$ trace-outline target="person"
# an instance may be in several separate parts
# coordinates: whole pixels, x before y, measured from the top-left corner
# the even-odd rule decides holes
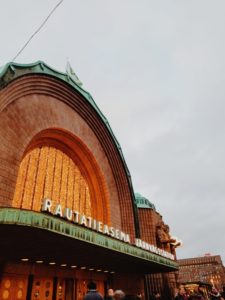
[[[107,291],[107,296],[106,294],[105,300],[113,300],[114,298],[114,290],[111,288],[110,287]]]
[[[160,293],[156,291],[157,292],[154,292],[152,297],[150,298],[153,300],[160,300],[161,298],[161,294]]]
[[[210,298],[212,300],[220,300],[221,298],[221,296],[218,290],[214,287],[213,286],[211,292],[209,292]]]
[[[114,299],[117,300],[121,300],[125,298],[125,293],[121,290],[116,290],[114,293]]]
[[[140,292],[138,292],[136,296],[136,298],[137,300],[141,300],[142,298],[142,293]]]
[[[205,298],[204,299],[204,294],[200,287],[196,287],[198,288],[195,288],[194,292],[190,294],[190,295],[189,299],[192,300],[204,300]]]
[[[223,287],[223,289],[220,294],[221,294],[221,299],[225,300],[223,299],[225,299],[225,287]]]
[[[185,290],[184,286],[180,286],[177,294],[175,297],[175,300],[187,300],[188,298],[188,297]]]
[[[88,290],[87,294],[85,295],[84,300],[103,300],[103,298],[101,294],[97,291],[96,287],[96,283],[92,281],[90,282],[89,282],[87,286]]]

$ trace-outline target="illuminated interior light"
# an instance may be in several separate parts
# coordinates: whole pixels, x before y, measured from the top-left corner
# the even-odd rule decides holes
[[[104,273],[108,273],[110,271],[106,270],[105,269]]]
[[[75,265],[71,265],[71,268],[77,268],[77,266]]]
[[[112,274],[113,274],[116,272],[114,271],[109,272]]]
[[[86,269],[86,267],[84,266],[79,269]]]
[[[38,260],[35,262],[39,264],[43,263],[43,260]]]
[[[101,269],[97,269],[97,272],[101,272],[102,270]]]
[[[55,265],[57,263],[55,262],[49,262],[49,265]]]
[[[21,258],[21,261],[25,262],[30,260],[27,258]]]
[[[93,271],[95,269],[93,268],[89,268],[90,271]]]
[[[68,266],[66,265],[68,264],[62,264],[59,266],[64,267]]]

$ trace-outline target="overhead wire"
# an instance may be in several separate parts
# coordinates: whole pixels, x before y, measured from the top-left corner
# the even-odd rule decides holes
[[[18,52],[12,60],[13,63],[16,59],[22,52],[27,46],[30,42],[35,36],[44,26],[47,22],[48,20],[57,8],[61,5],[64,0],[60,0],[53,9],[52,9],[48,15],[38,28],[30,37],[26,43],[24,45]]]

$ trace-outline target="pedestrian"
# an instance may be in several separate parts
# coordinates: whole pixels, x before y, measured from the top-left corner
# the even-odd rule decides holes
[[[115,291],[114,294],[114,299],[117,300],[121,300],[125,298],[125,293],[121,290],[119,289]]]
[[[84,300],[103,300],[103,298],[101,294],[97,291],[96,287],[96,283],[92,281],[90,282],[89,282],[87,286],[88,290],[84,298]]]
[[[155,299],[158,300],[162,299],[161,298],[161,295],[158,291],[155,295]]]
[[[114,298],[114,290],[111,288],[110,287],[107,291],[107,296],[106,294],[105,300],[113,300]]]
[[[137,300],[141,300],[142,298],[142,293],[140,292],[138,292],[136,296],[136,298]]]
[[[221,296],[222,298],[220,299],[224,300],[225,298],[225,287],[223,287],[223,289],[220,294],[221,294]]]
[[[192,300],[205,300],[204,294],[202,290],[201,291],[201,287],[197,287],[194,291],[195,292],[191,293],[189,299]]]
[[[221,296],[218,290],[214,287],[213,286],[211,292],[209,292],[210,298],[212,300],[220,300],[221,298]]]
[[[184,287],[182,286],[180,286],[177,294],[175,297],[175,300],[187,300],[188,298],[187,294]]]

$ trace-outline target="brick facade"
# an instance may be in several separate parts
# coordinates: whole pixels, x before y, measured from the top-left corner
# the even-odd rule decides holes
[[[20,74],[21,68],[17,70],[19,76],[14,78],[15,70],[12,66],[0,81],[0,134],[1,138],[0,149],[0,208],[13,207],[20,211],[24,210],[39,213],[42,199],[51,197],[56,203],[58,195],[63,205],[77,207],[74,203],[72,183],[78,180],[81,184],[77,199],[83,201],[83,213],[91,211],[93,218],[129,234],[131,238],[131,244],[135,244],[135,238],[139,238],[148,243],[164,250],[165,245],[171,246],[170,242],[160,242],[157,235],[157,224],[162,223],[162,216],[153,209],[143,209],[136,206],[130,175],[123,157],[120,147],[113,134],[106,120],[96,108],[90,95],[86,94],[78,88],[74,88],[56,76],[34,73]],[[94,245],[78,241],[74,244],[69,240],[72,249],[77,246],[83,250],[79,257],[85,261],[86,251],[90,249],[96,253],[102,253],[95,266],[95,279],[99,280],[99,286],[104,290],[104,282],[123,288],[130,293],[145,292],[147,298],[155,291],[160,292],[165,300],[172,297],[172,291],[176,283],[175,273],[152,273],[177,269],[173,262],[163,263],[165,257],[159,256],[159,252],[155,252],[147,264],[146,253],[142,253],[142,257],[134,257],[109,249],[93,250]],[[63,251],[57,251],[59,240],[61,248],[63,239],[56,234],[51,238],[55,240],[54,248],[50,243],[45,253],[45,244],[48,240],[49,231],[43,232],[43,239],[36,227],[34,231],[39,238],[46,266],[38,267],[36,247],[27,252],[30,260],[27,265],[23,265],[21,257],[17,257],[10,253],[10,261],[0,258],[1,270],[5,277],[4,284],[0,281],[0,290],[7,294],[9,290],[5,289],[9,279],[18,287],[17,280],[22,276],[28,286],[27,291],[32,295],[35,279],[38,284],[39,271],[44,277],[46,269],[49,276],[48,280],[51,284],[55,284],[54,291],[60,282],[62,275],[74,276],[71,280],[86,289],[87,280],[91,280],[92,274],[91,263],[83,269],[81,264],[76,272],[72,272],[73,251],[68,259]],[[114,261],[120,271],[113,277],[113,271],[108,275],[109,270],[97,270],[97,264],[103,265],[102,261],[110,260],[111,256],[106,258],[106,250],[114,256]],[[13,241],[20,242],[19,236],[24,226],[13,226],[6,228],[11,234],[15,234],[14,238],[7,240],[6,245],[13,245]],[[56,273],[49,266],[49,254],[53,249],[57,260]],[[123,266],[128,266],[129,271],[121,270],[117,258],[126,260]],[[71,263],[63,264],[69,267],[64,273],[60,267],[66,258]],[[138,272],[132,271],[129,262],[135,262]],[[52,183],[55,176],[60,183],[57,187]],[[22,233],[32,239],[32,235],[26,230]],[[150,268],[147,276],[146,266],[154,266],[154,272]],[[146,269],[141,272],[138,263],[142,264]],[[91,210],[85,206],[90,205],[90,197],[92,202]],[[64,277],[63,285],[70,284]],[[65,163],[67,170],[62,167],[62,159]],[[4,225],[4,219],[1,229],[4,234]],[[53,281],[53,276],[57,277],[58,282]],[[120,245],[115,242],[114,249]],[[69,193],[73,200],[68,200]],[[77,171],[80,175],[73,177]],[[89,267],[88,272],[82,270]],[[102,272],[101,282],[99,272]],[[37,193],[36,186],[40,189]],[[172,248],[167,251],[172,253]],[[21,247],[21,253],[25,249]],[[43,63],[40,68],[44,68]],[[9,80],[10,75],[13,79]],[[22,288],[19,292],[23,293]],[[82,298],[81,294],[78,299]]]
[[[168,273],[158,273],[145,276],[145,283],[148,294],[153,295],[153,293],[158,292],[161,294],[163,299],[173,299],[175,290],[177,286],[177,272],[172,272]],[[157,224],[163,221],[162,216],[156,211],[154,209],[138,208],[138,212],[139,222],[140,226],[141,238],[149,243],[157,246],[161,248],[160,244],[157,237]]]
[[[26,152],[36,140],[38,136],[42,136],[46,131],[58,129],[59,135],[53,137],[72,147],[78,155],[79,149],[73,145],[67,136],[66,132],[75,137],[76,144],[82,145],[81,148],[87,150],[86,161],[92,156],[92,169],[94,164],[100,168],[99,174],[104,174],[104,180],[100,181],[105,184],[109,199],[110,207],[111,224],[129,233],[134,237],[135,233],[134,216],[132,204],[132,195],[129,186],[127,177],[121,159],[108,131],[102,123],[93,108],[74,91],[73,91],[63,83],[51,78],[36,75],[23,77],[16,80],[9,84],[5,89],[1,90],[0,99],[0,133],[1,137],[0,152],[0,206],[11,206],[19,167],[21,160]]]
[[[178,260],[179,266],[179,271],[178,282],[179,284],[186,283],[200,282],[216,286],[220,291],[225,285],[225,272],[223,264],[220,256],[218,255],[214,256],[210,256],[206,256],[183,259]]]

